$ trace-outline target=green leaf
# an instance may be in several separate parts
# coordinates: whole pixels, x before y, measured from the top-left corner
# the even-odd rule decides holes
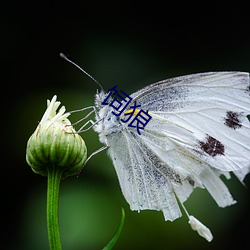
[[[115,244],[118,239],[123,227],[125,219],[125,212],[123,208],[122,209],[122,216],[119,227],[118,228],[115,234],[111,240],[103,249],[104,250],[111,250]]]

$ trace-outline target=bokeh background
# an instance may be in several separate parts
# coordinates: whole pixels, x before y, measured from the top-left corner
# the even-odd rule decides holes
[[[233,2],[220,6],[217,1],[187,3],[147,1],[142,2],[130,1],[78,1],[6,2],[1,4],[1,91],[2,160],[1,185],[2,200],[1,205],[1,249],[47,250],[48,246],[46,226],[46,178],[33,173],[25,161],[26,142],[35,129],[46,107],[46,99],[51,99],[55,93],[68,111],[92,105],[97,86],[92,80],[58,56],[62,51],[97,79],[106,90],[116,85],[129,94],[148,84],[171,77],[198,72],[228,70],[250,71],[250,50],[248,6]],[[218,207],[205,190],[196,190],[186,203],[187,209],[211,229],[214,239],[210,244],[189,228],[186,215],[173,222],[165,222],[161,212],[153,211],[132,212],[122,196],[114,168],[104,151],[90,160],[79,177],[70,177],[62,181],[60,193],[60,225],[63,250],[102,249],[111,238],[119,224],[121,216],[121,208],[125,208],[126,216],[124,228],[114,249],[225,249],[234,244],[239,249],[248,249],[249,229],[249,196],[250,176],[245,179],[246,188],[234,178],[225,181],[238,202],[233,206],[223,209]],[[87,145],[89,154],[102,146],[98,141],[98,136],[92,131],[82,134]],[[77,121],[82,114],[72,116],[71,121]]]

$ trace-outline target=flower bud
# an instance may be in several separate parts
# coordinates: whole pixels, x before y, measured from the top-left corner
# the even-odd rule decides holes
[[[56,112],[61,102],[56,101],[57,96],[54,96],[51,101],[47,100],[47,109],[44,114],[41,121],[34,132],[29,139],[27,144],[26,159],[27,162],[35,173],[47,176],[48,172],[51,168],[59,168],[55,170],[62,171],[62,177],[65,177],[77,174],[83,165],[87,157],[87,151],[85,143],[79,134],[77,134],[70,122],[67,118],[71,113],[65,113],[66,109],[63,105],[57,113]]]

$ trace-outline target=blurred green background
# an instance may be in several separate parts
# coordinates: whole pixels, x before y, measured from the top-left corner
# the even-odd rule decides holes
[[[25,161],[26,144],[29,137],[34,131],[46,108],[46,100],[56,94],[68,111],[92,105],[97,86],[93,81],[59,57],[59,52],[64,52],[100,82],[106,90],[116,85],[129,94],[148,84],[171,77],[198,72],[228,70],[250,71],[249,19],[247,9],[240,5],[219,6],[212,2],[199,6],[151,2],[118,1],[108,2],[97,2],[53,1],[31,2],[20,1],[1,4],[1,36],[2,128],[2,202],[1,249],[47,250],[48,246],[46,226],[46,178],[34,174]],[[240,184],[234,177],[226,182],[237,201],[236,205],[223,209],[218,207],[205,190],[196,190],[185,204],[189,211],[211,229],[214,239],[210,244],[190,229],[185,216],[173,222],[165,222],[161,212],[153,211],[132,212],[122,196],[114,168],[106,153],[102,152],[90,160],[79,177],[70,177],[62,181],[60,193],[60,225],[63,250],[102,249],[111,238],[119,224],[122,206],[126,213],[125,224],[121,235],[114,249],[225,249],[234,244],[239,249],[248,249],[249,225],[249,189]],[[102,146],[93,130],[82,134],[87,146],[89,154]],[[79,114],[71,117],[72,122],[80,118]],[[250,187],[250,176],[245,180],[246,186]]]

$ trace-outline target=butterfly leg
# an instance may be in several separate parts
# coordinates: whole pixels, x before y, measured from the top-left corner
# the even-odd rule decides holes
[[[102,147],[90,154],[90,155],[86,160],[84,163],[84,164],[81,168],[77,174],[78,177],[81,172],[83,168],[90,159],[95,155],[99,153],[108,148],[108,146],[102,146]]]
[[[95,122],[92,120],[87,121],[81,128],[80,126],[80,129],[76,132],[79,133],[86,132],[87,131],[97,124],[97,123],[101,121],[103,119],[101,119]],[[91,124],[88,128],[84,129],[85,126],[86,128],[86,124],[87,126],[90,122]]]
[[[97,123],[92,121],[92,120],[90,120],[88,121],[84,124],[78,129],[77,133],[80,133],[85,132],[91,129],[91,128]],[[89,127],[85,128],[88,124],[91,124]]]
[[[95,155],[99,153],[108,148],[108,146],[102,146],[102,147],[90,154],[90,155],[85,162],[84,164],[85,166],[87,162]]]
[[[82,112],[89,109],[93,109],[91,111],[82,118],[73,124],[72,125],[74,126],[80,123],[88,118],[94,113],[96,116],[97,112],[95,106],[88,106],[90,107],[86,107],[78,110],[71,111],[70,114],[78,112]],[[78,130],[77,133],[79,133],[87,131],[93,127],[97,122],[93,122],[92,120],[89,120],[81,126]],[[88,128],[84,129],[88,124],[90,124],[91,122],[91,124]]]
[[[72,125],[75,125],[79,123],[88,118],[91,114],[95,113],[96,115],[96,108],[93,106],[88,106],[90,107],[86,107],[78,110],[71,111],[70,114],[78,112],[82,112],[89,109],[92,109],[89,113]]]

